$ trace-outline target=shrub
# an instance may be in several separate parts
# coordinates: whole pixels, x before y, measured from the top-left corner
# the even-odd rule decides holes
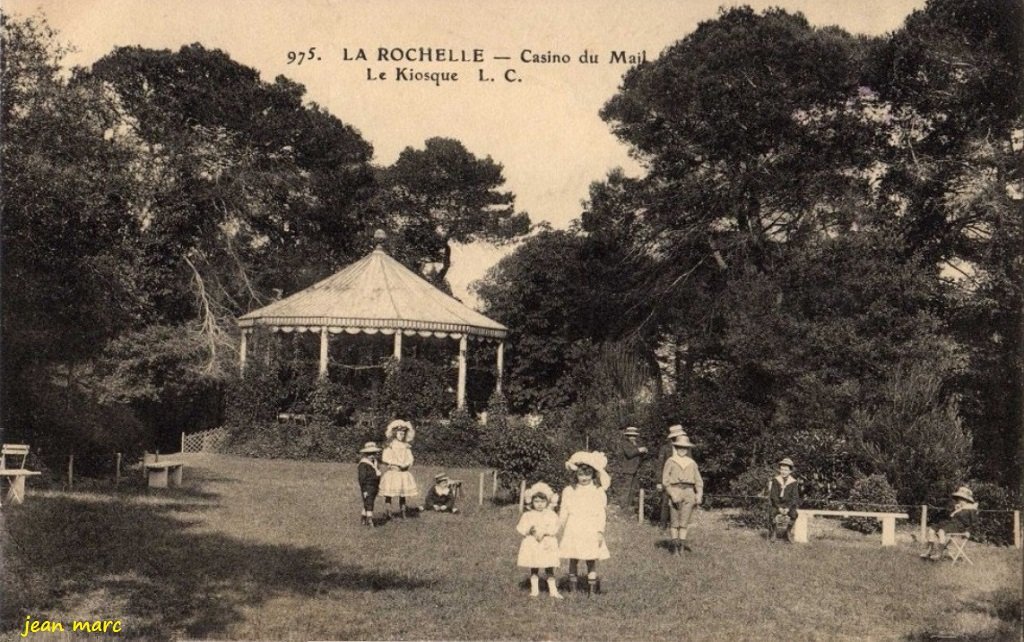
[[[231,428],[229,439],[225,449],[228,453],[257,458],[282,459],[296,459],[316,461],[352,461],[362,443],[353,431],[340,429],[315,419],[307,424],[281,423],[274,421],[262,421],[244,427],[236,426]]]
[[[968,483],[978,503],[980,512],[976,525],[972,532],[972,539],[978,541],[1010,546],[1013,542],[1013,529],[1012,512],[985,512],[999,510],[1012,511],[1021,509],[1021,498],[1010,491],[992,482],[972,481]]]
[[[897,502],[897,495],[895,490],[884,475],[874,474],[856,480],[849,494],[847,510],[867,511],[880,510],[891,511]],[[881,528],[879,521],[873,518],[848,518],[843,521],[843,526],[864,533],[872,533],[879,532]]]
[[[528,484],[541,479],[556,487],[564,486],[566,478],[564,463],[568,457],[564,447],[541,426],[531,427],[522,421],[510,419],[505,426],[495,426],[489,422],[481,435],[481,447],[484,463],[497,469],[501,486],[508,491],[515,491],[520,481],[526,479]]]
[[[430,361],[411,357],[406,357],[400,360],[390,360],[385,368],[386,375],[376,405],[383,413],[395,417],[401,417],[411,420],[417,419],[446,417],[452,407],[453,397],[449,390],[450,368]]]
[[[773,474],[771,465],[760,465],[749,469],[730,482],[730,494],[751,497],[765,497],[765,499],[740,499],[730,502],[733,506],[737,506],[741,509],[737,517],[737,521],[746,526],[757,528],[763,528],[767,526],[768,503],[766,498],[768,484]]]
[[[479,459],[479,452],[481,428],[476,420],[465,410],[455,410],[448,420],[434,420],[419,422],[416,426],[416,440],[413,446],[417,460],[436,465],[466,466],[475,464]]]
[[[873,466],[873,470],[884,474],[896,489],[900,501],[910,504],[929,502],[944,502],[949,489],[965,478],[971,450],[971,437],[964,429],[960,420],[957,399],[943,394],[943,364],[916,363],[897,368],[883,390],[881,401],[869,410],[855,411],[850,424],[851,433],[860,451]]]

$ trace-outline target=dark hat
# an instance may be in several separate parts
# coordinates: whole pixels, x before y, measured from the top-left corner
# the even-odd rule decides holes
[[[440,483],[444,481],[449,481],[449,476],[445,473],[442,472],[435,475],[434,480],[435,483]]]

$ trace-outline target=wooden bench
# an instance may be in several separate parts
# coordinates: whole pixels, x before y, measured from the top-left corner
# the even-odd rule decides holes
[[[183,478],[184,462],[174,459],[160,459],[158,455],[148,455],[144,455],[144,467],[147,474],[149,487],[154,488],[181,487]]]
[[[882,546],[895,546],[895,520],[900,519],[909,519],[909,515],[905,513],[896,513],[861,511],[824,510],[808,509],[798,509],[798,516],[793,525],[793,541],[797,543],[808,543],[808,528],[810,519],[819,516],[854,517],[866,517],[878,519],[882,524]]]
[[[25,498],[25,481],[27,477],[42,474],[39,472],[31,471],[24,468],[28,453],[30,449],[29,445],[21,444],[3,444],[0,448],[0,476],[9,478],[10,486],[6,498],[11,505],[23,503]],[[18,468],[8,468],[8,458],[20,457],[21,461]]]

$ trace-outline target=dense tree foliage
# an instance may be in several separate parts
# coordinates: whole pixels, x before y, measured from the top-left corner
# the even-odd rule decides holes
[[[533,238],[499,266],[479,289],[489,312],[517,327],[516,349],[510,354],[512,404],[540,407],[556,398],[563,404],[586,397],[587,380],[561,378],[572,347],[638,337],[644,345],[658,344],[661,374],[675,386],[674,395],[653,407],[652,422],[683,420],[709,447],[710,476],[725,481],[788,452],[809,463],[807,473],[826,495],[837,492],[837,477],[885,473],[903,502],[933,499],[972,472],[1009,485],[1019,481],[1024,361],[1021,286],[1024,281],[1021,87],[1020,1],[958,3],[932,0],[895,33],[873,40],[810,25],[803,16],[779,10],[728,9],[664,51],[658,59],[631,69],[601,114],[647,169],[635,180],[616,171],[594,185],[576,228],[557,238]],[[601,270],[577,260],[588,247]]]
[[[395,163],[381,171],[378,205],[392,230],[398,233],[399,239],[393,246],[399,256],[416,269],[428,263],[440,263],[440,268],[430,276],[436,284],[445,288],[445,278],[451,266],[451,244],[478,241],[501,242],[521,236],[529,230],[529,216],[524,212],[515,212],[514,195],[501,189],[505,182],[502,166],[488,157],[479,159],[457,140],[445,138],[433,138],[426,141],[423,149],[405,148]]]

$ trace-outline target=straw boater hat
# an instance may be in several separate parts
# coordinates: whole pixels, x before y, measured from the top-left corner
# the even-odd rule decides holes
[[[525,497],[528,504],[532,502],[533,498],[537,495],[543,495],[548,501],[550,506],[557,505],[559,497],[557,493],[547,484],[543,482],[536,482],[525,490]]]
[[[639,436],[640,434],[639,429],[633,426],[628,426],[623,431],[623,435],[628,437],[631,436]]]
[[[668,439],[673,439],[679,436],[686,435],[685,431],[681,425],[677,424],[669,427],[668,432]]]
[[[684,433],[674,437],[671,441],[672,445],[678,447],[694,448],[695,444],[692,443],[687,435]]]
[[[449,481],[449,476],[445,473],[442,472],[435,475],[434,478],[434,484],[438,484],[444,481]]]
[[[359,451],[359,453],[364,454],[373,453],[377,453],[381,452],[381,448],[377,446],[376,442],[370,441],[365,443],[363,447]]]
[[[407,443],[411,443],[415,436],[415,431],[412,424],[409,422],[404,420],[396,419],[389,423],[386,428],[385,435],[387,439],[391,439],[397,429],[403,428],[407,431],[405,441]]]
[[[585,465],[595,470],[601,487],[607,489],[611,483],[611,478],[606,469],[608,461],[606,456],[600,452],[578,451],[572,455],[566,463],[566,468],[573,472],[577,471],[580,465]]]
[[[975,501],[972,491],[966,486],[960,486],[952,495],[952,497],[955,498],[963,499],[973,504]]]
[[[786,457],[778,462],[778,466],[788,466],[791,470],[795,468],[795,466],[791,458]]]

